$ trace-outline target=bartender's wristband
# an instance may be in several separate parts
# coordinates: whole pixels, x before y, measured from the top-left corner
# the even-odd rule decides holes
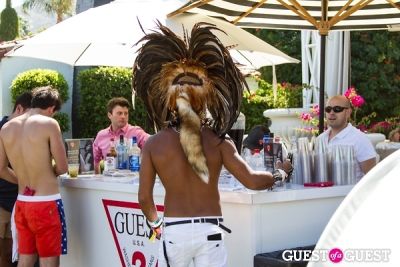
[[[158,217],[157,220],[156,220],[152,222],[148,221],[149,224],[151,228],[155,229],[159,228],[162,224],[163,223],[163,219],[162,217]]]
[[[276,169],[273,174],[274,182],[281,181],[287,180],[286,179],[288,175],[284,170],[280,169]]]

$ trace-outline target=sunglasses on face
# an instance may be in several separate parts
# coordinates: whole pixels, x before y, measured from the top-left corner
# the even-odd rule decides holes
[[[333,109],[334,113],[339,113],[346,109],[348,109],[348,107],[336,106],[330,107],[332,106],[328,106],[326,107],[325,108],[325,112],[328,113],[330,113]]]

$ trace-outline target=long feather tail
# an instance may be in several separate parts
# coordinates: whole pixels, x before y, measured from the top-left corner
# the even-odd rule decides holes
[[[178,97],[176,101],[177,106],[179,115],[181,119],[180,142],[186,155],[188,160],[196,174],[206,183],[210,182],[209,181],[209,173],[202,147],[201,139],[200,130],[201,125],[199,116],[194,112],[189,102],[183,97]]]

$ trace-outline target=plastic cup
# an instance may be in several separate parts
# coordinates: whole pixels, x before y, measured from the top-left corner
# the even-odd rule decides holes
[[[70,177],[72,178],[76,178],[78,176],[79,170],[79,164],[68,164],[68,172]]]

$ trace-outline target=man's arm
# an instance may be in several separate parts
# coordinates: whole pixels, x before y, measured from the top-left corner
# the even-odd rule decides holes
[[[372,158],[367,160],[366,160],[360,163],[360,165],[361,169],[364,174],[368,173],[376,164],[376,158]]]
[[[1,136],[0,137],[0,177],[5,180],[9,181],[9,182],[17,184],[18,183],[17,178],[13,170],[11,170],[8,166],[9,162],[7,157]]]
[[[142,151],[141,161],[140,176],[139,188],[138,197],[141,209],[144,214],[149,222],[155,222],[158,218],[158,217],[153,197],[153,188],[154,188],[156,172],[152,162],[150,150],[150,143],[145,145]]]
[[[60,128],[56,120],[51,120],[48,127],[49,127],[50,145],[50,152],[56,163],[54,168],[56,176],[66,173],[68,169],[67,159],[64,142],[63,141]]]
[[[220,150],[222,154],[223,163],[226,169],[242,183],[246,187],[250,189],[257,190],[261,190],[269,188],[274,185],[274,178],[270,172],[258,171],[253,171],[250,167],[242,158],[237,151],[235,146],[232,141],[228,140],[224,140],[220,145]]]

